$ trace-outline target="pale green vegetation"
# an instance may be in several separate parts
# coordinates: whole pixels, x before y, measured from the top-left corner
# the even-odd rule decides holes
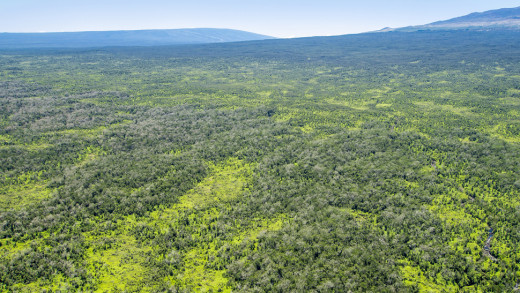
[[[101,221],[96,226],[115,225],[113,229],[101,231],[93,231],[85,236],[90,248],[86,251],[86,256],[92,276],[97,280],[96,291],[101,292],[110,292],[116,289],[124,291],[153,291],[153,287],[142,285],[155,283],[153,269],[147,265],[147,258],[156,248],[140,241],[132,234],[136,227],[151,226],[156,228],[157,233],[164,235],[170,232],[171,227],[182,225],[181,221],[187,217],[192,221],[196,221],[198,225],[211,227],[219,216],[219,209],[215,206],[226,206],[239,196],[248,194],[247,185],[251,178],[253,170],[251,165],[235,158],[230,158],[225,161],[216,165],[209,162],[209,176],[205,178],[185,194],[179,197],[178,202],[169,207],[161,206],[154,211],[143,217],[129,216],[113,224]],[[165,258],[174,257],[182,253],[181,269],[163,280],[171,285],[191,290],[230,292],[224,268],[213,269],[207,265],[217,257],[218,250],[225,246],[238,246],[246,239],[250,241],[254,240],[260,232],[279,230],[282,224],[282,217],[273,219],[255,219],[251,226],[241,227],[237,226],[238,233],[232,239],[224,240],[217,238],[210,242],[200,235],[200,230],[192,234],[193,240],[197,242],[197,246],[184,251],[173,251]]]
[[[510,292],[520,281],[520,149],[519,54],[518,36],[512,32],[420,32],[358,35],[354,36],[203,46],[2,52],[0,63],[0,292],[62,291],[67,292]]]

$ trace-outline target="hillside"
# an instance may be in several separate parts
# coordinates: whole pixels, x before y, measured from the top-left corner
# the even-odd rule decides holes
[[[393,29],[389,28],[384,29],[381,31],[401,31],[403,32],[408,31],[431,30],[520,30],[520,7],[514,8],[506,8],[482,12],[472,13],[468,15],[447,20],[432,23],[424,25],[406,27]]]
[[[232,42],[269,39],[273,37],[271,37],[238,30],[225,29],[198,28],[194,29],[131,30],[123,31],[102,31],[80,32],[32,33],[0,33],[0,48],[57,48],[61,47],[68,48],[93,47],[120,46],[145,46],[168,45],[190,44],[213,43]]]

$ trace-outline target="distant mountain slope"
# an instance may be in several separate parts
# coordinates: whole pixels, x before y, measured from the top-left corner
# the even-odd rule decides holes
[[[271,39],[273,37],[243,31],[228,29],[198,28],[193,29],[172,29],[150,30],[108,31],[72,32],[40,33],[0,33],[0,48],[52,48],[65,47],[69,48],[90,47],[119,46],[145,46],[166,45],[189,44],[215,43],[245,41],[256,40]]]
[[[499,29],[516,30],[520,30],[520,7],[514,8],[507,8],[482,12],[472,13],[468,15],[447,20],[435,22],[430,24],[416,26],[412,26],[394,29],[390,28],[386,28],[380,31],[407,31],[430,30],[458,30],[462,29],[467,30],[495,30]]]

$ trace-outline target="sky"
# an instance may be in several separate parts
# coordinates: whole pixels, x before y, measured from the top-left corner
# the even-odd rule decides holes
[[[0,32],[50,32],[116,30],[192,28],[198,27],[238,29],[282,38],[347,34],[371,31],[387,27],[398,27],[423,24],[487,10],[520,6],[520,1],[496,0],[319,0],[189,0],[182,1],[172,0],[80,0],[0,0]]]

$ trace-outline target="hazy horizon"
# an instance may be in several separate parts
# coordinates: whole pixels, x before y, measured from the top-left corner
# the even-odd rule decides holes
[[[95,0],[83,3],[79,3],[61,0],[51,0],[43,2],[34,0],[0,1],[0,32],[61,32],[125,30],[168,29],[201,28],[221,28],[241,30],[280,38],[336,35],[367,32],[387,27],[399,27],[424,24],[482,11],[520,6],[520,1],[471,1],[467,0],[457,1],[442,0],[437,2],[405,0],[394,1],[372,0],[361,3],[357,1],[336,1],[326,0],[319,3],[312,1],[245,1],[229,0],[216,2],[210,1],[175,2],[159,0],[151,0],[146,3],[139,1],[124,1],[120,0],[106,1]]]

